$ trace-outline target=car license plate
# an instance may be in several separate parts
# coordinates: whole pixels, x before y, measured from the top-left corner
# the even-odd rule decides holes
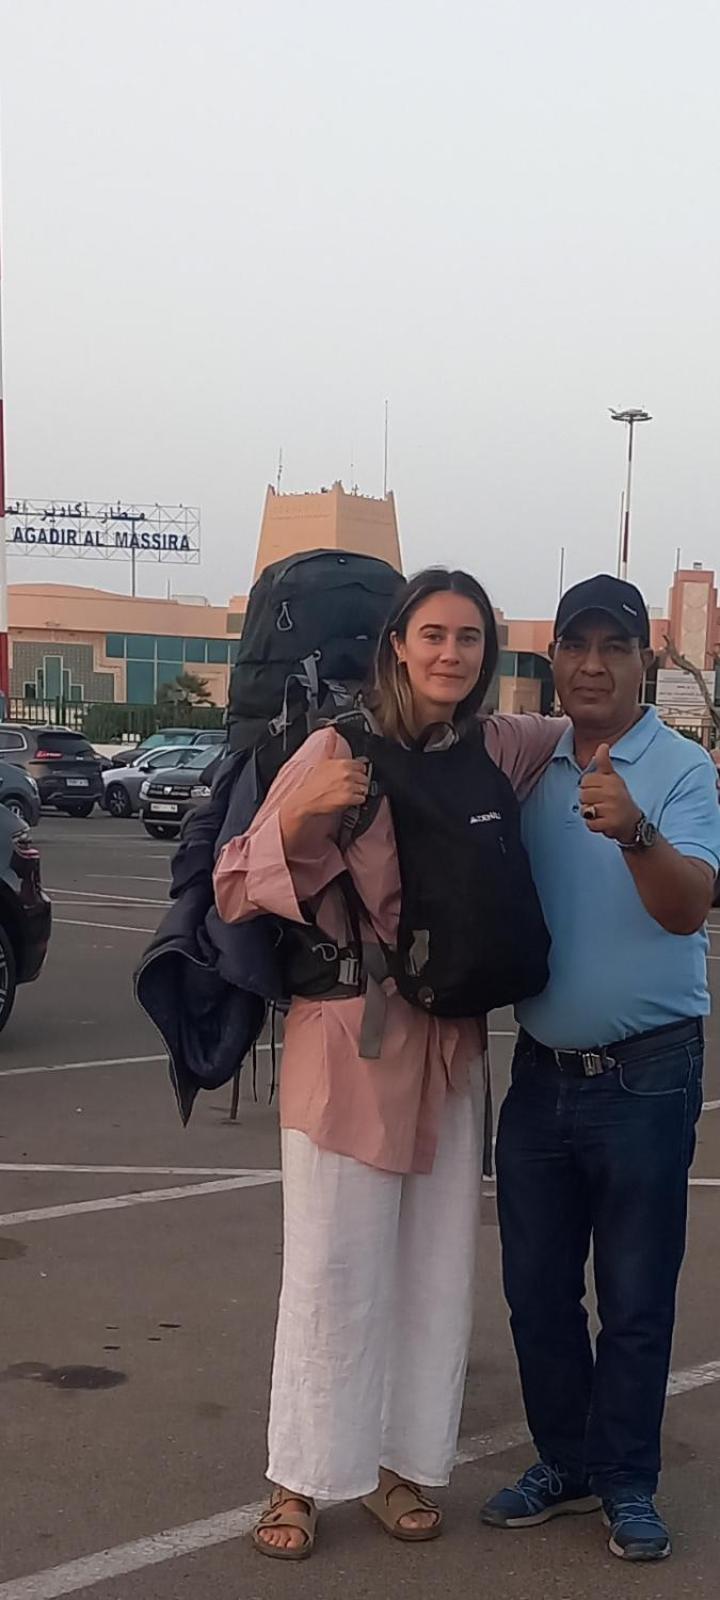
[[[81,787],[86,788],[89,786],[89,780],[85,778],[67,778],[67,786],[77,788]]]
[[[148,806],[151,813],[160,813],[166,815],[171,814],[176,815],[178,811],[178,805],[173,803],[159,803],[153,802]]]

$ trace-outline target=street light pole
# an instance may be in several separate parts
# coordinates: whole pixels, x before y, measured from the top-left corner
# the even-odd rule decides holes
[[[621,411],[610,408],[611,418],[627,426],[628,432],[627,472],[624,505],[620,558],[620,576],[627,581],[628,573],[633,456],[633,440],[635,423],[651,421],[651,415],[641,408],[632,408]]]
[[[3,350],[2,345],[2,264],[0,259],[0,714],[3,718],[7,715],[9,692],[9,654],[6,532],[5,521],[6,508],[5,493],[5,454],[2,367]]]

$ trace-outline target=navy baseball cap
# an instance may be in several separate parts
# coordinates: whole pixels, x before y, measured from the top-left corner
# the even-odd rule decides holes
[[[642,648],[650,645],[650,623],[646,604],[639,590],[633,585],[623,580],[604,574],[583,581],[570,588],[561,598],[556,617],[554,631],[555,640],[560,638],[578,617],[590,611],[599,611],[608,614],[631,637],[637,637]]]

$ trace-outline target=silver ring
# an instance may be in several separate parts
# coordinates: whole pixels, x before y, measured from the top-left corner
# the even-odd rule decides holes
[[[584,820],[590,821],[591,820],[597,820],[597,807],[593,805],[585,807],[582,813]]]

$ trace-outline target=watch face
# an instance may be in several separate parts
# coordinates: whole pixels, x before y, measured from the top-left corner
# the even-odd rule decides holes
[[[655,825],[646,819],[644,817],[638,827],[638,842],[641,847],[646,848],[650,848],[655,844],[658,835],[658,831]]]

